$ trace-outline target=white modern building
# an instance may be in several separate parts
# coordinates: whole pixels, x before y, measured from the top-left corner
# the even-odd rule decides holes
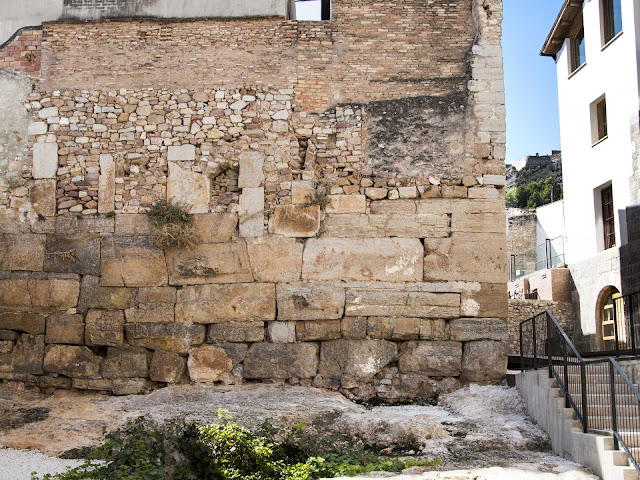
[[[635,208],[639,205],[638,180],[640,140],[638,130],[640,83],[640,0],[566,0],[542,49],[542,55],[553,57],[557,65],[558,90],[563,167],[564,200],[563,205],[567,244],[566,257],[575,287],[582,333],[587,337],[592,348],[608,347],[611,336],[610,317],[611,305],[620,294],[627,295],[640,289],[640,270],[632,268],[640,259],[629,248],[635,244],[637,227],[631,224],[636,217]]]

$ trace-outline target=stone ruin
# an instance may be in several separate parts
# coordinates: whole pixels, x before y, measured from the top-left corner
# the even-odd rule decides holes
[[[55,389],[103,390],[117,395],[142,393],[168,384],[195,382],[280,382],[338,390],[351,398],[397,400],[428,398],[457,388],[461,382],[492,382],[504,378],[507,356],[507,284],[504,203],[505,114],[500,40],[502,11],[500,0],[458,0],[454,2],[334,0],[331,22],[300,22],[279,17],[186,19],[120,18],[81,22],[63,19],[19,31],[0,52],[0,199],[0,379],[49,392]],[[188,205],[199,241],[191,248],[158,248],[146,210],[163,199]]]

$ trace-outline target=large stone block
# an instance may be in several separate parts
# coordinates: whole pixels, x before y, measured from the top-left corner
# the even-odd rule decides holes
[[[296,334],[296,340],[305,342],[310,341],[329,340],[342,339],[341,320],[314,320],[312,321],[303,321],[295,322]]]
[[[95,378],[99,376],[102,358],[92,353],[90,349],[84,346],[51,345],[46,348],[46,352],[44,358],[44,371],[50,373],[55,373],[69,377],[80,378]]]
[[[115,229],[115,219],[102,216],[77,216],[73,217],[56,217],[55,222],[55,233],[62,235],[67,235],[71,232],[82,233],[113,233]]]
[[[30,312],[5,312],[0,314],[0,329],[14,330],[35,335],[43,335],[45,332],[45,316],[41,314]]]
[[[154,351],[150,366],[149,375],[152,381],[168,383],[178,383],[182,381],[185,375],[186,358],[180,356],[175,354],[158,351]]]
[[[239,237],[258,238],[264,235],[264,187],[258,187],[256,188],[244,188],[239,199],[239,208],[238,212],[239,218]]]
[[[460,295],[455,293],[408,292],[397,290],[371,289],[347,289],[345,315],[350,316],[373,316],[396,317],[443,318],[457,318],[460,314]]]
[[[308,280],[387,281],[396,282],[421,281],[423,274],[423,246],[419,239],[387,238],[361,239],[356,242],[350,239],[340,238],[320,238],[308,240],[303,254],[303,279]]]
[[[43,373],[43,361],[45,348],[44,335],[34,335],[24,334],[19,336],[10,352],[6,353],[0,353],[0,372],[22,375],[39,375]]]
[[[100,275],[100,238],[98,234],[86,233],[78,233],[69,235],[48,235],[46,243],[46,255],[44,263],[44,270],[50,272],[73,273],[98,276]]]
[[[101,154],[99,159],[100,171],[98,189],[98,213],[107,213],[114,210],[115,200],[115,182],[116,166],[112,155],[108,154]]]
[[[188,286],[179,291],[176,307],[176,321],[180,323],[201,323],[205,324],[214,323],[257,320],[264,321],[274,320],[276,311],[275,290],[275,284],[254,283],[252,284],[205,285]]]
[[[168,250],[166,258],[170,282],[173,285],[200,284],[209,283],[237,283],[250,282],[254,281],[245,242],[241,240],[231,243],[209,244],[202,244],[190,249],[175,248]]]
[[[321,343],[319,374],[324,377],[338,379],[347,376],[366,379],[374,376],[391,363],[397,361],[397,347],[395,343],[382,340],[334,340]]]
[[[469,341],[484,340],[507,341],[508,335],[508,327],[506,319],[492,318],[460,318],[449,321],[450,335],[451,340],[465,342]]]
[[[493,212],[471,211],[465,212],[454,212],[451,218],[451,232],[458,232],[483,233],[504,233],[506,230],[506,215],[502,212],[497,213]]]
[[[452,216],[468,214],[492,213],[497,214],[504,213],[504,201],[500,199],[473,199],[439,198],[427,198],[419,201],[417,205],[417,214],[435,214],[437,215],[448,214]],[[392,204],[389,204],[388,208],[392,208]]]
[[[421,318],[415,318],[381,317],[370,317],[367,322],[367,337],[374,339],[401,340],[417,340],[420,338]]]
[[[450,235],[450,218],[446,215],[421,214],[417,215],[391,214],[370,215],[328,215],[322,226],[322,235],[337,237],[352,237],[356,238],[363,237],[446,238]]]
[[[209,345],[199,347],[195,348],[190,352],[187,365],[190,379],[194,382],[211,383],[224,380],[231,371],[233,367],[232,361],[223,349]]]
[[[155,350],[160,350],[181,355],[187,354],[191,347],[202,344],[205,339],[206,327],[202,325],[157,324],[144,323],[146,324],[126,324],[125,327],[127,340],[130,344]]]
[[[257,239],[247,239],[247,248],[253,276],[256,281],[263,282],[294,282],[300,280],[302,268],[302,262],[303,244],[291,238],[287,238],[279,236],[270,236]]]
[[[89,310],[86,316],[85,335],[85,341],[88,346],[120,346],[124,341],[124,326],[125,320],[123,312],[119,310]]]
[[[201,243],[225,243],[231,241],[237,230],[238,220],[237,214],[233,213],[211,213],[207,214],[196,214],[191,217],[191,222],[193,226],[194,232],[198,237]]]
[[[301,238],[307,238],[316,235],[320,227],[321,213],[319,205],[277,205],[272,218],[272,227],[273,233],[288,237]]]
[[[292,284],[278,284],[276,290],[279,320],[312,320],[339,319],[343,316],[345,301],[345,289],[338,283],[296,283]]]
[[[326,214],[364,214],[366,211],[366,195],[328,195],[329,201],[330,201],[326,208]]]
[[[102,237],[101,266],[101,285],[106,287],[113,286],[160,286],[167,284],[167,267],[163,252],[155,243],[152,237],[144,236],[116,236],[110,235]]]
[[[209,211],[210,191],[210,181],[204,174],[193,172],[175,163],[169,163],[169,173],[167,183],[167,201],[173,204],[183,205],[187,207],[188,212],[192,214],[199,213],[206,213]]]
[[[186,145],[172,146],[168,146],[168,155],[167,157],[169,162],[180,161],[192,161],[196,159],[196,149],[195,145],[185,144]]]
[[[450,238],[436,239],[425,239],[424,249],[425,253],[424,262],[424,280],[429,281],[463,281],[497,283],[507,283],[506,264],[507,266],[506,238],[505,233],[481,233],[459,232],[452,234]]]
[[[33,147],[33,164],[32,175],[34,179],[55,178],[56,176],[58,165],[58,145],[54,142],[49,143],[35,143]]]
[[[502,381],[506,373],[508,354],[508,345],[506,341],[501,342],[491,341],[474,341],[464,343],[464,352],[460,379],[465,382],[477,382],[481,383]]]
[[[0,279],[0,310],[8,310],[31,311],[31,302],[30,293],[28,289],[28,282],[26,279],[10,278],[8,279]]]
[[[41,180],[35,180],[34,184],[30,192],[30,196],[33,212],[40,216],[47,217],[55,216],[56,212],[56,179],[43,179]]]
[[[399,359],[399,368],[401,373],[415,373],[430,376],[456,376],[460,375],[462,363],[462,343],[458,342],[444,341],[410,341],[401,345]]]
[[[296,340],[296,327],[295,322],[290,322],[274,321],[267,324],[267,340],[272,343],[294,343]]]
[[[145,236],[152,235],[153,231],[149,218],[150,218],[148,214],[119,214],[115,216],[115,234],[118,236]]]
[[[262,187],[264,184],[264,174],[263,170],[265,157],[261,152],[253,151],[245,151],[239,155],[239,169],[238,188],[245,188]]]
[[[265,333],[264,322],[259,321],[219,323],[209,325],[207,340],[210,343],[243,342],[251,343],[264,341],[265,337]]]
[[[109,347],[107,351],[107,355],[102,364],[101,371],[103,377],[108,379],[125,378],[147,378],[149,371],[149,364],[151,357],[150,353],[146,349],[137,347],[124,346],[122,347]]]
[[[175,319],[174,312],[174,304],[162,303],[156,304],[147,304],[139,306],[139,308],[134,308],[125,310],[125,315],[127,323],[173,323]]]
[[[468,288],[462,290],[461,305],[461,316],[472,317],[497,318],[508,318],[508,294],[506,284],[502,283],[498,284],[484,283],[471,283]]]
[[[46,320],[46,329],[45,342],[48,344],[59,344],[84,345],[85,324],[82,315],[62,313],[56,313],[48,316]]]
[[[318,344],[312,343],[291,343],[287,344],[265,343],[254,343],[248,350],[244,363],[244,377],[250,379],[285,379],[293,377],[300,378],[310,378],[316,376],[318,365]]]
[[[52,277],[45,279],[36,279],[27,281],[27,287],[31,302],[31,310],[36,311],[46,311],[50,312],[61,311],[65,311],[71,308],[75,308],[78,302],[80,284],[78,276],[70,275],[67,277],[60,278]]]
[[[136,292],[136,288],[114,287],[104,287],[100,286],[100,278],[95,276],[86,275],[82,279],[78,304],[78,312],[83,313],[90,309],[125,309],[134,307],[135,303]]]
[[[0,234],[0,270],[19,271],[42,271],[45,258],[45,236],[33,234]]]

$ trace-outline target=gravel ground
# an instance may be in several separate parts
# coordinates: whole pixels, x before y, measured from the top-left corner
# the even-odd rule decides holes
[[[0,445],[0,480],[30,480],[32,472],[37,471],[39,475],[60,473],[65,471],[67,467],[75,467],[83,462],[76,460],[65,460],[44,455],[37,451],[31,450],[17,450],[6,448]]]

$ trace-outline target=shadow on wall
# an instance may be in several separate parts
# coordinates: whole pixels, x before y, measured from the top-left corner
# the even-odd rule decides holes
[[[640,206],[635,206],[626,208],[628,243],[623,245],[620,249],[621,283],[623,296],[640,291]]]

